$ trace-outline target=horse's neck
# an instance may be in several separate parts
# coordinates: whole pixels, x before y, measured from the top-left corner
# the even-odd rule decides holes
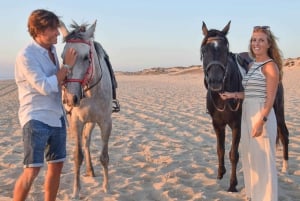
[[[95,75],[94,82],[101,82],[97,84],[97,89],[99,86],[103,86],[106,87],[106,85],[111,84],[111,76],[110,78],[109,67],[107,62],[105,59],[107,56],[105,51],[102,47],[98,42],[94,42],[93,45],[94,49],[93,53],[94,55],[93,57],[95,58],[94,61]],[[109,79],[110,81],[108,81]]]
[[[95,41],[92,41],[93,45],[92,46],[93,62],[93,66],[95,74],[94,77],[94,81],[96,81],[102,76],[101,65],[101,59],[102,55],[97,48],[94,42]]]
[[[111,64],[110,63],[109,58],[103,47],[102,47],[100,43],[96,42],[94,42],[95,49],[97,53],[99,59],[101,59],[102,63],[100,65],[101,73],[106,76],[110,78],[111,79],[112,79],[110,74],[110,70],[112,70]]]
[[[249,64],[252,62],[253,62],[253,60],[250,56],[248,52],[243,52],[239,53],[236,53],[235,56],[235,61],[237,64],[242,75],[243,76],[247,73]]]
[[[236,60],[235,55],[236,54],[230,53],[229,56],[228,60],[228,64],[227,68],[230,68],[230,72],[228,74],[224,84],[224,91],[241,91],[242,89],[242,80],[245,72],[241,70]]]
[[[86,91],[86,96],[89,97],[93,96],[98,93],[95,92],[97,91],[100,84],[102,77],[101,63],[100,65],[101,58],[99,53],[99,56],[94,46],[93,40],[90,40],[91,46],[91,57],[92,73],[92,77],[88,85],[84,90]]]

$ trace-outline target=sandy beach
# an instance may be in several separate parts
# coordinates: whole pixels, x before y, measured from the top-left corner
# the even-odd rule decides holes
[[[206,112],[205,100],[206,90],[203,84],[203,73],[198,69],[194,68],[189,70],[175,69],[168,73],[130,75],[118,73],[117,78],[119,86],[117,91],[121,106],[121,112],[113,114],[113,129],[109,145],[110,162],[109,167],[111,193],[104,193],[102,189],[102,169],[99,159],[101,144],[99,127],[94,129],[91,149],[96,177],[84,177],[85,165],[81,167],[82,175],[81,179],[82,185],[80,200],[91,201],[179,201],[187,200],[196,201],[243,201],[245,196],[241,162],[239,162],[237,175],[238,179],[238,193],[227,193],[231,168],[228,156],[231,142],[231,131],[227,128],[225,161],[227,172],[222,180],[217,180],[217,169],[216,138],[211,123],[211,118]],[[23,151],[21,129],[17,118],[18,105],[17,90],[14,80],[1,80],[0,85],[0,112],[0,201],[12,200],[12,193],[15,182],[22,170]],[[285,107],[286,122],[290,133],[289,156],[289,173],[280,172],[282,165],[282,148],[280,144],[277,148],[277,163],[279,179],[279,201],[295,201],[300,200],[300,95],[300,69],[299,60],[284,67]],[[73,138],[68,137],[68,157],[63,169],[57,201],[66,201],[71,200],[73,180],[73,158],[72,154],[74,146]],[[46,168],[44,167],[40,173],[31,190],[28,201],[43,201],[43,185]]]

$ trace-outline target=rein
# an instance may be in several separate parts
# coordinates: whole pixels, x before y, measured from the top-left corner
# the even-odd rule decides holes
[[[228,106],[230,110],[231,111],[235,112],[238,111],[239,107],[240,107],[241,99],[237,99],[237,105],[233,108],[228,101],[230,100],[224,100],[224,106],[221,108],[217,106],[215,102],[213,97],[212,96],[211,90],[208,90],[208,92],[212,101],[213,105],[216,110],[220,112],[224,112],[226,110],[226,106]]]

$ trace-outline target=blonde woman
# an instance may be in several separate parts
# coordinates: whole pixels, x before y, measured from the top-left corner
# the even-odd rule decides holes
[[[249,65],[249,69],[243,80],[244,92],[225,92],[220,94],[222,99],[228,99],[233,98],[244,99],[243,103],[241,129],[241,142],[240,146],[243,169],[245,187],[247,199],[253,201],[278,201],[278,182],[276,166],[276,145],[277,125],[276,118],[273,107],[278,85],[282,78],[282,60],[281,53],[276,43],[276,38],[271,31],[269,26],[255,26],[252,33],[249,47],[251,55],[255,61]]]

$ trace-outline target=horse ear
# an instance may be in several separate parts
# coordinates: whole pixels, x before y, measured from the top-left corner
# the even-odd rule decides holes
[[[207,26],[206,26],[205,22],[203,22],[202,27],[202,31],[204,36],[206,36],[208,32]]]
[[[230,25],[231,21],[229,21],[227,25],[223,28],[222,32],[226,35],[228,32],[230,28]]]
[[[64,39],[69,33],[69,32],[66,27],[64,23],[62,22],[64,21],[59,20],[59,29],[61,32],[63,36]]]
[[[95,30],[97,21],[96,19],[95,21],[89,28],[86,32],[86,33],[88,37],[88,38],[92,38],[94,35]]]

